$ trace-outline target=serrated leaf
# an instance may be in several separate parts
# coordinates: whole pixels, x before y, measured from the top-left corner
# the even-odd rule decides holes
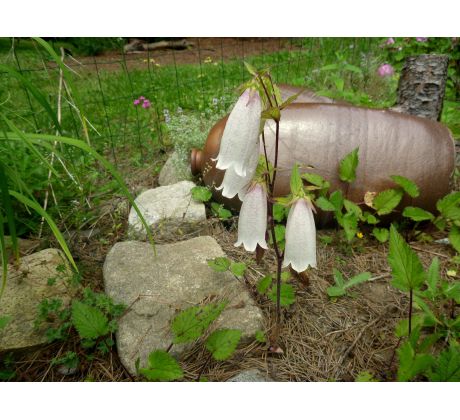
[[[456,281],[452,283],[450,282],[445,282],[442,287],[443,294],[449,299],[453,299],[457,304],[460,304],[460,282]]]
[[[440,258],[436,257],[432,260],[432,262],[428,270],[426,279],[427,289],[431,298],[433,298],[436,296],[437,286],[440,280],[440,264],[439,259]]]
[[[362,218],[366,223],[371,224],[375,224],[379,223],[380,220],[374,216],[374,215],[368,212],[364,212]]]
[[[410,342],[404,342],[397,351],[400,363],[398,368],[397,377],[398,381],[408,381],[412,379],[419,374],[426,372],[434,362],[434,358],[428,354],[416,354]]]
[[[154,381],[171,381],[183,378],[183,372],[176,359],[164,350],[157,350],[149,354],[148,362],[150,367],[146,368],[140,368],[138,372],[149,380]]]
[[[224,272],[228,270],[230,268],[231,262],[228,258],[224,257],[217,257],[213,260],[210,260],[207,262],[209,267],[211,267],[214,271],[219,272]]]
[[[373,202],[373,206],[377,211],[377,215],[383,215],[391,213],[399,204],[403,196],[403,191],[394,189],[391,189],[380,192],[374,199]]]
[[[226,306],[226,302],[220,302],[222,303],[210,304],[201,307],[197,306],[191,307],[179,313],[173,320],[171,324],[171,330],[174,336],[173,340],[174,344],[186,343],[198,339],[205,331],[219,316]]]
[[[431,371],[427,375],[430,381],[435,382],[460,382],[460,353],[458,347],[454,345],[450,345],[449,349],[443,351],[435,361],[434,365]]]
[[[297,196],[301,194],[303,190],[303,185],[299,170],[298,164],[296,162],[293,166],[291,174],[290,183],[291,192],[293,196]]]
[[[286,215],[285,206],[281,205],[282,204],[275,203],[273,206],[273,216],[274,220],[278,222],[282,222],[285,218]]]
[[[403,213],[403,216],[411,219],[414,221],[418,222],[427,220],[431,220],[430,221],[434,219],[434,215],[431,213],[427,211],[417,207],[413,207],[409,206],[404,209]]]
[[[230,267],[230,271],[236,276],[243,276],[247,268],[245,263],[239,262],[241,263],[232,263]]]
[[[241,330],[231,329],[222,329],[213,332],[208,338],[206,342],[206,346],[207,350],[211,352],[212,355],[215,360],[222,361],[227,359],[233,354],[237,347],[241,337]]]
[[[363,272],[353,277],[346,282],[345,287],[346,289],[357,285],[364,282],[368,281],[371,277],[371,273],[367,272]]]
[[[276,242],[277,242],[280,249],[284,250],[285,242],[285,233],[286,229],[285,225],[280,224],[276,224],[274,229],[275,233]]]
[[[267,275],[260,280],[257,285],[257,289],[259,293],[264,294],[268,289],[271,285],[273,281],[273,279],[271,275]]]
[[[358,217],[355,213],[347,212],[343,217],[341,224],[344,229],[345,234],[347,241],[351,241],[355,236],[357,232],[358,222]]]
[[[453,248],[458,252],[460,252],[460,228],[454,225],[453,225],[449,233],[449,241]]]
[[[390,242],[388,260],[392,270],[392,285],[397,288],[406,292],[412,289],[418,289],[423,283],[425,279],[425,273],[422,265],[417,255],[404,240],[393,225],[391,225],[390,232]]]
[[[311,184],[317,186],[321,188],[325,188],[329,187],[330,184],[323,177],[318,174],[310,173],[304,173],[301,177]]]
[[[343,195],[341,190],[336,190],[330,195],[329,200],[334,206],[335,210],[340,212],[343,207],[343,202],[344,200]]]
[[[459,208],[460,200],[460,192],[454,192],[447,195],[438,201],[436,205],[437,208],[444,218],[454,220],[460,219],[460,206]]]
[[[343,288],[345,281],[342,273],[338,270],[334,268],[333,270],[333,274],[334,280],[336,285]]]
[[[321,210],[326,211],[335,211],[336,209],[334,205],[324,197],[318,197],[315,201],[316,206],[320,208]]]
[[[358,165],[359,161],[358,153],[360,152],[358,147],[344,157],[340,162],[339,167],[339,175],[341,180],[349,183],[353,182],[356,178],[356,169]]]
[[[389,234],[389,233],[388,229],[384,228],[373,228],[372,234],[379,242],[384,243],[388,240]]]
[[[282,283],[280,290],[280,305],[284,307],[289,306],[295,302],[295,291],[291,284]],[[277,286],[275,285],[271,290],[268,296],[274,303],[276,303],[277,295]]]
[[[415,294],[413,298],[414,303],[414,307],[422,310],[424,315],[423,324],[423,326],[433,326],[437,323],[439,323],[439,321],[431,310],[430,308],[421,297],[416,294]]]
[[[200,186],[196,186],[191,189],[191,193],[193,200],[200,202],[206,202],[210,200],[212,196],[211,192],[208,188]]]
[[[72,322],[82,339],[96,339],[105,335],[108,334],[109,330],[108,319],[99,309],[79,301],[74,301],[72,305]]]
[[[408,318],[405,318],[398,322],[398,323],[395,328],[395,336],[399,338],[408,336],[408,330],[409,322]],[[413,330],[416,328],[420,327],[423,325],[423,321],[424,319],[423,315],[413,315],[411,321],[411,325]]]
[[[407,194],[413,198],[418,197],[420,193],[418,188],[416,184],[412,181],[409,179],[402,176],[396,175],[394,175],[390,177],[395,183],[402,187]]]
[[[345,199],[344,200],[344,204],[345,208],[347,211],[348,212],[354,213],[356,216],[361,217],[362,215],[362,211],[360,207],[354,203],[349,200]]]

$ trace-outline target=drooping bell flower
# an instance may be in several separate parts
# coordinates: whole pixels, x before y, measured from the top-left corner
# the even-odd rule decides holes
[[[223,197],[232,198],[237,194],[242,201],[247,190],[248,185],[251,181],[255,174],[257,167],[259,158],[259,154],[258,145],[256,146],[251,154],[247,170],[245,176],[239,176],[235,171],[234,167],[229,167],[225,172],[223,180],[221,185],[216,190],[223,190],[222,193]]]
[[[293,269],[299,273],[305,271],[309,266],[316,267],[316,231],[311,202],[303,198],[296,201],[290,209],[287,221],[285,236],[285,251],[283,265],[284,268],[290,264]]]
[[[255,251],[257,245],[265,249],[268,249],[265,237],[267,226],[267,200],[265,188],[260,184],[255,184],[250,187],[244,196],[240,212],[238,226],[238,239],[234,246],[243,245],[246,250],[251,252]]]
[[[245,177],[249,168],[249,161],[254,150],[259,144],[259,133],[261,117],[262,105],[260,97],[257,91],[252,89],[246,89],[238,100],[229,116],[223,133],[216,165],[217,169],[225,170],[232,167],[237,175]]]

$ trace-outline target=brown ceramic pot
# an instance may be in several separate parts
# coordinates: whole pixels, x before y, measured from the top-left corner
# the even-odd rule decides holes
[[[389,176],[400,175],[415,181],[421,191],[419,197],[411,199],[406,197],[400,206],[412,205],[433,211],[437,200],[449,192],[450,181],[455,165],[454,141],[450,132],[445,126],[437,122],[388,110],[369,109],[340,104],[322,103],[295,103],[282,111],[280,130],[279,171],[276,179],[275,197],[289,194],[289,182],[292,165],[296,162],[305,167],[309,165],[315,167],[307,171],[320,174],[331,183],[331,191],[341,189],[347,198],[357,203],[362,203],[365,192],[378,192],[395,186]],[[215,168],[215,162],[211,160],[217,156],[227,116],[212,128],[202,151],[192,150],[192,173],[197,174],[201,173],[205,184],[214,188],[222,183],[224,172]],[[339,161],[356,147],[359,147],[359,162],[355,181],[350,185],[339,179]],[[265,133],[269,158],[273,163],[275,137],[273,121],[269,121],[265,128]],[[231,200],[224,198],[213,188],[214,199],[236,209],[241,206],[237,197]],[[321,225],[330,221],[332,215],[319,212],[317,219]]]

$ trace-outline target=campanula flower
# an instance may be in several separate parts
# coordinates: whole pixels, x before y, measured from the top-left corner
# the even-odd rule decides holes
[[[248,190],[244,196],[240,212],[238,226],[238,239],[234,246],[243,245],[246,250],[251,252],[255,251],[257,245],[265,249],[268,248],[265,238],[267,226],[267,198],[265,188],[260,184],[253,184]]]
[[[296,201],[292,206],[289,212],[286,226],[285,239],[285,251],[283,265],[284,268],[290,264],[293,269],[299,273],[305,271],[309,266],[316,267],[316,229],[312,210],[313,206],[309,200],[302,198]]]
[[[216,159],[217,161],[216,168],[223,170],[233,167],[236,174],[242,177],[246,177],[249,169],[249,162],[255,150],[259,149],[259,133],[261,117],[262,105],[260,97],[256,90],[246,89],[238,100],[230,114],[223,133],[219,153]]]

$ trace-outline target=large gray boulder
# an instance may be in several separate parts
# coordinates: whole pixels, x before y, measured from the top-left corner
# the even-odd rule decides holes
[[[7,317],[8,321],[5,328],[0,330],[0,352],[24,349],[47,343],[43,328],[39,330],[33,328],[38,313],[37,309],[40,302],[45,299],[60,299],[64,307],[70,303],[74,290],[71,286],[69,280],[72,274],[67,262],[61,251],[56,249],[46,249],[21,258],[20,264],[17,268],[12,265],[8,265],[8,276],[5,290],[3,295],[0,299],[0,318]]]
[[[193,200],[191,196],[191,189],[196,185],[192,182],[188,181],[182,181],[175,184],[156,188],[148,190],[139,195],[135,201],[147,223],[151,226],[154,232],[161,235],[172,234],[181,234],[185,232],[201,232],[203,223],[206,219],[205,204]],[[136,211],[131,207],[128,220],[128,235],[133,239],[146,240],[146,232]]]
[[[160,186],[164,186],[174,184],[181,181],[194,179],[191,170],[190,163],[185,161],[177,152],[173,152],[163,166],[161,170],[159,175],[158,182]]]
[[[135,360],[140,357],[141,366],[145,366],[149,353],[156,349],[166,349],[172,342],[170,327],[171,320],[181,310],[210,301],[226,299],[229,303],[212,328],[233,328],[242,330],[242,339],[247,340],[253,337],[256,331],[262,328],[262,314],[251,298],[242,282],[228,272],[216,272],[208,266],[207,260],[224,255],[222,249],[212,237],[204,236],[177,243],[156,246],[156,258],[150,244],[145,242],[129,241],[115,244],[107,256],[103,270],[106,293],[117,302],[123,302],[131,308],[120,320],[117,335],[118,353],[122,362],[131,373],[135,374]],[[179,356],[189,347],[182,345],[173,345],[172,354]]]

